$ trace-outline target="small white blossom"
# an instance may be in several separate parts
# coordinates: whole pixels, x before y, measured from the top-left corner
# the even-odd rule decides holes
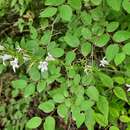
[[[48,61],[54,61],[55,60],[53,56],[49,53],[48,54],[48,55],[45,60]]]
[[[124,85],[129,88],[127,90],[129,93],[130,89],[130,84],[126,84]]]
[[[20,52],[23,50],[20,46],[17,46],[16,49],[19,53]]]
[[[0,45],[0,50],[4,50],[5,49],[4,46]]]
[[[105,57],[101,60],[100,61],[100,66],[105,67],[107,65],[109,65],[109,63],[106,59]]]
[[[16,68],[19,68],[18,61],[18,59],[16,58],[12,61],[10,61],[10,65],[12,66],[14,72],[16,72]]]
[[[48,70],[48,62],[47,61],[43,61],[42,63],[41,61],[38,67],[39,70],[40,68],[41,72],[44,72]]]
[[[5,61],[6,61],[12,58],[12,56],[7,54],[2,55],[4,56],[0,56],[0,60],[1,58],[3,62],[3,65],[5,65]]]

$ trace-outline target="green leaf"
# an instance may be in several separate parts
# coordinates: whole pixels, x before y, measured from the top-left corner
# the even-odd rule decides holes
[[[119,85],[125,84],[125,80],[124,77],[120,76],[116,76],[113,78],[116,83],[121,84]]]
[[[72,17],[72,8],[68,5],[63,5],[59,7],[59,11],[60,17],[63,19],[61,20],[67,21],[71,21]]]
[[[46,18],[51,17],[55,15],[57,11],[57,8],[53,7],[47,7],[45,10],[40,13],[40,17],[42,18]]]
[[[32,118],[27,122],[26,127],[30,129],[34,129],[40,126],[40,125],[42,121],[43,120],[39,117],[34,117]]]
[[[106,127],[108,125],[108,121],[103,115],[99,113],[95,113],[95,119],[98,124],[103,127]]]
[[[111,22],[107,25],[106,30],[108,32],[114,32],[119,26],[119,22],[114,22],[116,21],[112,22]]]
[[[116,11],[120,11],[121,7],[122,0],[107,0],[107,4],[114,10]]]
[[[29,75],[33,81],[37,81],[40,80],[40,74],[39,70],[35,67],[32,67],[29,71]]]
[[[62,104],[58,106],[57,111],[58,115],[63,118],[67,117],[68,115],[68,109],[65,104]]]
[[[26,87],[27,86],[27,82],[25,80],[19,79],[20,80],[16,80],[12,81],[12,84],[13,88],[18,89],[22,89]]]
[[[54,48],[50,50],[50,54],[55,57],[58,58],[64,55],[64,50],[61,48]]]
[[[82,28],[81,33],[83,37],[84,38],[89,40],[90,38],[91,40],[92,35],[91,31],[87,28]]]
[[[126,56],[124,53],[120,53],[118,54],[117,54],[114,60],[115,64],[118,65],[120,64],[125,60]]]
[[[127,115],[124,115],[120,116],[120,121],[126,123],[130,122],[130,117],[127,116]]]
[[[128,40],[130,37],[130,32],[128,31],[116,31],[118,32],[114,33],[113,38],[114,41],[118,42],[122,42]]]
[[[47,5],[54,6],[58,6],[64,3],[66,1],[64,0],[47,0],[45,1],[45,5],[49,6]]]
[[[111,130],[119,130],[119,128],[115,126],[112,126],[108,129]]]
[[[81,6],[81,0],[68,0],[68,4],[73,8],[76,10],[80,10]]]
[[[78,128],[82,125],[85,120],[85,114],[84,113],[80,113],[80,108],[78,107],[74,107],[73,105],[72,112],[72,117],[76,122],[76,124]]]
[[[125,54],[130,55],[130,43],[128,43],[124,45],[122,49]]]
[[[113,87],[113,81],[111,77],[103,73],[99,73],[99,78],[100,78],[102,83],[103,83],[104,86],[111,88]]]
[[[97,40],[97,42],[96,40],[94,44],[99,47],[102,47],[108,43],[110,39],[110,36],[108,34],[104,34],[100,36]]]
[[[81,19],[84,25],[91,25],[92,21],[92,18],[90,14],[84,11],[82,12],[81,13]]]
[[[76,36],[69,34],[67,34],[64,38],[65,41],[69,46],[74,48],[79,46],[80,42],[78,38]]]
[[[86,56],[90,53],[91,53],[92,46],[91,45],[88,41],[87,43],[82,44],[81,47],[81,53],[84,55],[82,56]]]
[[[42,79],[39,83],[38,81],[37,90],[39,93],[45,90],[46,86],[46,82],[43,80]]]
[[[126,12],[130,14],[130,1],[128,0],[123,0],[122,7],[123,5],[124,10],[128,11]]]
[[[53,117],[49,116],[47,117],[46,118],[44,124],[44,130],[55,130],[55,119]]]
[[[97,87],[92,86],[90,87],[86,90],[87,97],[88,96],[91,100],[98,101],[99,95],[99,93],[97,89],[95,88]]]
[[[108,117],[109,109],[109,104],[107,98],[104,96],[99,96],[99,99],[97,103],[97,106],[100,112],[107,118]]]
[[[102,2],[102,0],[91,0],[92,4],[96,5],[100,5]]]
[[[54,110],[55,106],[52,100],[50,100],[45,102],[44,102],[39,105],[38,108],[43,111],[43,112],[48,113],[52,112]]]
[[[65,59],[67,65],[70,65],[74,60],[76,56],[75,52],[71,51],[70,51],[68,52],[67,53]]]
[[[114,59],[116,55],[119,51],[119,45],[117,44],[112,44],[108,46],[105,53],[106,53],[106,57],[108,61],[109,62]]]
[[[95,123],[95,119],[94,115],[95,117],[94,113],[95,114],[93,109],[89,108],[91,109],[87,109],[86,111],[86,115],[85,124],[87,126],[88,130],[94,130]]]
[[[115,87],[114,90],[113,90],[115,95],[120,99],[124,101],[128,102],[126,94],[123,88],[119,87]]]
[[[65,101],[65,97],[61,94],[56,94],[53,96],[53,100],[57,103],[61,103]]]
[[[24,96],[27,97],[31,96],[32,95],[35,93],[35,85],[32,83],[29,84],[29,86],[28,84],[24,90]]]

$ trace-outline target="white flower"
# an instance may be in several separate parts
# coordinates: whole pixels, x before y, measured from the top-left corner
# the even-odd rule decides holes
[[[4,50],[5,49],[4,46],[0,45],[0,50]]]
[[[42,63],[41,61],[38,67],[39,70],[40,68],[41,72],[44,72],[48,70],[48,62],[47,61],[43,61]]]
[[[12,61],[10,61],[10,65],[12,66],[14,72],[16,72],[16,68],[19,68],[18,61],[18,59],[16,58]]]
[[[16,49],[19,53],[20,52],[23,50],[20,46],[17,46]]]
[[[5,65],[5,61],[6,61],[12,58],[12,56],[7,54],[2,55],[4,56],[0,56],[0,60],[1,58],[3,62],[3,65]]]
[[[109,65],[109,63],[106,59],[105,57],[101,60],[100,61],[100,66],[106,67],[104,66]]]
[[[48,54],[48,55],[45,60],[48,61],[54,61],[55,60],[53,56],[49,53]]]
[[[127,90],[129,93],[130,89],[130,84],[126,84],[124,85],[129,88]]]

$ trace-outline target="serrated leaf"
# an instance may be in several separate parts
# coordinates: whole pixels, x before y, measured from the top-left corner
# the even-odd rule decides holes
[[[94,115],[95,114],[93,109],[89,108],[91,109],[87,109],[86,112],[87,119],[86,117],[85,121],[85,124],[89,130],[94,130],[95,123],[96,123]]]
[[[90,14],[84,11],[82,12],[81,13],[81,19],[84,25],[91,25],[92,21],[92,18]]]
[[[90,43],[88,42],[81,45],[81,53],[84,55],[82,56],[87,56],[91,51],[92,47]]]
[[[104,96],[99,96],[99,99],[97,103],[97,106],[100,112],[107,118],[108,117],[109,109],[109,104],[107,98]]]
[[[127,102],[128,101],[127,98],[126,94],[123,88],[119,87],[115,87],[114,90],[113,90],[115,95],[120,99]]]
[[[111,88],[113,87],[113,81],[111,77],[103,73],[99,73],[99,78],[100,78],[102,83],[103,83],[104,86]]]
[[[78,128],[82,125],[85,120],[85,114],[84,113],[80,113],[80,108],[78,107],[73,107],[72,110],[72,117],[76,122],[76,124]]]
[[[127,116],[127,115],[124,115],[120,116],[120,121],[126,123],[130,122],[130,117]]]
[[[42,81],[39,81],[37,87],[37,91],[40,92],[44,91],[44,90],[46,87],[46,82],[44,80],[40,80]]]
[[[87,28],[82,28],[81,33],[83,37],[84,38],[89,40],[89,38],[90,40],[92,36],[92,32]]]
[[[122,63],[125,59],[126,55],[124,53],[120,53],[118,54],[117,54],[114,60],[115,64],[118,65]]]
[[[53,111],[55,107],[55,106],[52,100],[47,101],[39,104],[41,105],[38,106],[39,109],[46,113],[49,113]]]
[[[12,86],[16,89],[21,89],[25,88],[27,84],[26,80],[20,79],[18,80],[16,80],[12,81]]]
[[[76,36],[69,34],[67,34],[64,38],[65,41],[69,46],[74,48],[79,46],[80,42],[78,38]]]
[[[118,42],[122,42],[128,40],[130,37],[130,32],[128,31],[116,31],[118,32],[114,33],[113,38],[114,41]]]
[[[92,86],[90,87],[86,90],[87,97],[88,96],[91,100],[98,101],[99,95],[99,93],[97,89],[95,88],[97,87]]]
[[[65,97],[61,94],[56,94],[53,96],[53,100],[57,103],[62,103],[65,99]]]
[[[68,0],[68,4],[73,8],[76,10],[80,10],[81,6],[81,0]]]
[[[119,130],[119,128],[115,126],[112,126],[108,129],[111,130]]]
[[[123,5],[124,10],[128,11],[126,12],[130,14],[130,1],[128,0],[123,0],[122,7]]]
[[[59,7],[59,11],[60,17],[63,19],[61,20],[67,21],[71,21],[72,15],[72,8],[68,5],[63,5]]]
[[[38,81],[40,78],[40,74],[39,70],[35,67],[32,67],[29,71],[29,75],[33,81]]]
[[[35,85],[32,83],[31,83],[25,87],[24,92],[24,96],[27,97],[28,97],[34,94],[35,92]]]
[[[103,127],[106,127],[108,125],[108,121],[102,114],[98,113],[95,114],[95,119],[98,124]]]
[[[92,4],[96,5],[100,5],[102,2],[102,0],[91,0]]]
[[[44,126],[44,130],[55,130],[55,119],[53,117],[49,116],[45,118]]]
[[[108,32],[114,32],[119,26],[119,22],[111,22],[107,25],[106,30]]]
[[[122,0],[107,0],[107,4],[114,10],[116,11],[120,11],[121,7]]]
[[[62,104],[58,106],[57,111],[58,115],[63,118],[67,117],[68,113],[68,109],[65,104]]]
[[[71,51],[70,51],[68,52],[67,53],[65,59],[67,65],[70,65],[72,63],[76,56],[75,52]]]
[[[114,59],[116,55],[119,51],[119,45],[117,44],[112,44],[108,46],[105,53],[106,57],[108,61],[109,62]]]
[[[64,0],[47,0],[45,1],[45,5],[49,6],[47,5],[54,6],[58,6],[64,3],[66,1]]]
[[[130,55],[130,43],[126,43],[123,47],[122,49],[125,54]]]
[[[27,122],[26,127],[30,129],[34,129],[38,127],[39,127],[40,123],[41,125],[42,119],[39,117],[34,117],[32,118]]]
[[[64,55],[64,50],[61,48],[54,48],[50,50],[50,54],[54,57],[58,58]]]
[[[102,47],[106,45],[110,39],[110,36],[108,34],[104,34],[100,36],[97,40],[97,42],[96,40],[94,44],[99,47]]]
[[[51,17],[55,15],[57,11],[57,8],[53,7],[47,7],[45,10],[40,13],[40,17],[42,18],[46,18]]]

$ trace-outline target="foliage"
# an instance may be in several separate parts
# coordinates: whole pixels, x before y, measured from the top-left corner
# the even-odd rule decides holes
[[[8,130],[39,129],[49,130],[66,129],[77,129],[84,128],[90,130],[98,129],[113,130],[125,129],[130,130],[130,92],[130,24],[130,1],[128,0],[46,0],[41,0],[37,1],[33,0],[0,0],[0,84],[0,103],[2,104],[0,107],[0,129]]]

